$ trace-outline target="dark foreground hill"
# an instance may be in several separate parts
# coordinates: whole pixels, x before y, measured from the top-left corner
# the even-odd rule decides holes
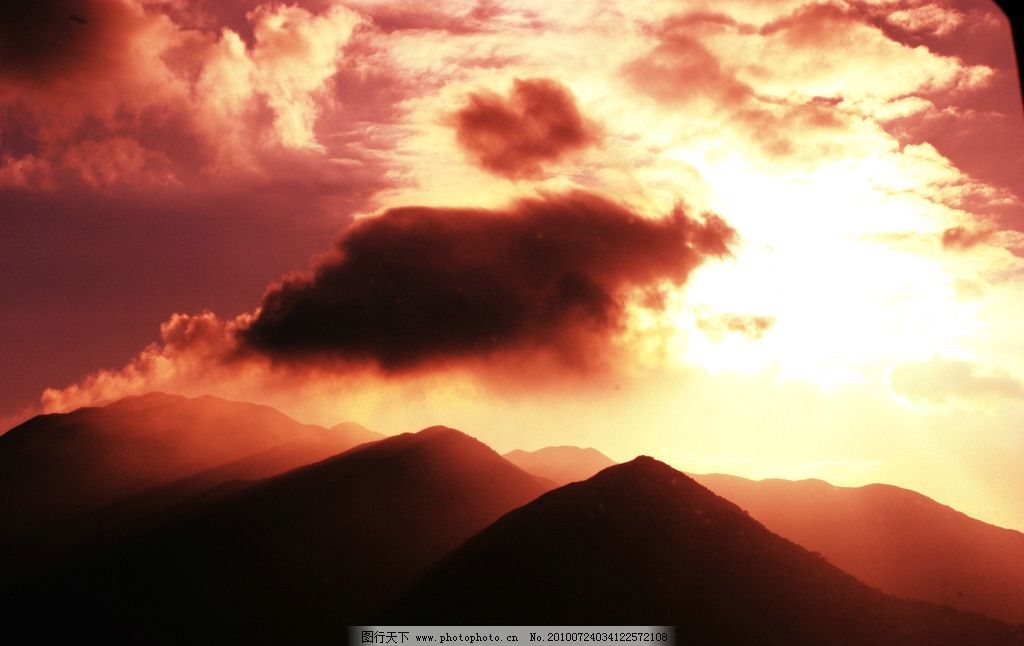
[[[103,408],[83,408],[71,413],[38,416],[0,437],[0,591],[26,578],[133,535],[193,505],[196,497],[215,497],[244,488],[247,484],[345,451],[357,445],[384,437],[353,423],[342,424],[330,429],[302,424],[269,407],[208,397],[194,399],[157,393],[124,399]]]
[[[571,446],[552,446],[533,451],[514,450],[502,456],[529,473],[552,481],[560,485],[587,479],[604,469],[616,463],[597,449]]]
[[[1024,623],[1024,534],[981,522],[915,492],[888,485],[877,484],[854,488],[836,487],[819,480],[792,481],[775,479],[758,481],[718,474],[693,477],[711,490],[739,505],[772,531],[826,557],[832,563],[865,582],[891,594],[943,604],[977,612],[1012,623]]]
[[[229,477],[259,478],[344,451],[362,442],[381,437],[354,425],[328,430],[318,426],[302,424],[269,407],[206,396],[194,399],[152,392],[143,396],[129,397],[102,408],[82,408],[68,414],[40,415],[0,435],[0,538],[15,535],[88,512],[153,488],[228,466]]]
[[[29,617],[42,611],[61,620],[36,626],[34,633],[43,641],[87,634],[103,643],[343,643],[347,625],[366,622],[427,566],[508,511],[535,498],[550,487],[511,464],[483,444],[452,429],[437,427],[368,444],[343,454],[264,481],[234,494],[205,503],[192,513],[108,554],[68,567],[23,589],[6,602],[13,618]]]
[[[384,622],[409,624],[676,625],[679,644],[782,644],[974,646],[1023,643],[1024,637],[1010,626],[975,615],[886,596],[851,577],[819,557],[771,533],[731,503],[716,496],[685,475],[651,458],[644,457],[607,469],[587,481],[562,487],[511,513],[471,539],[440,562],[382,617]]]

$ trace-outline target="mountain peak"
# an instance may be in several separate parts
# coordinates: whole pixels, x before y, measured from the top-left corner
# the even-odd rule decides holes
[[[160,391],[153,391],[142,394],[126,396],[111,403],[103,408],[119,409],[123,410],[144,408],[174,404],[179,404],[188,401],[189,398],[179,395],[172,394]]]
[[[443,435],[448,435],[470,437],[466,434],[456,429],[442,425],[435,425],[423,429],[414,434],[420,437],[425,438]]]
[[[342,422],[333,426],[328,430],[332,433],[337,434],[347,437],[351,441],[361,443],[365,443],[384,439],[386,436],[371,430],[355,422]]]
[[[475,468],[480,465],[486,464],[493,468],[499,464],[519,472],[523,477],[541,482],[544,491],[551,488],[533,476],[510,463],[486,444],[462,431],[441,425],[436,425],[420,431],[385,437],[379,441],[368,443],[358,449],[367,459],[376,459],[383,456],[392,456],[403,455],[407,465],[415,464],[417,470],[443,466],[448,470],[459,468]],[[343,457],[338,456],[313,467],[330,469],[330,463]]]
[[[650,625],[675,625],[680,643],[748,644],[768,642],[782,644],[840,643],[862,645],[1010,644],[1009,627],[946,609],[886,597],[809,552],[773,534],[729,502],[718,497],[681,472],[647,455],[607,468],[590,479],[558,488],[511,512],[454,550],[390,608],[383,618],[384,623],[505,624],[569,625],[626,623],[640,617]],[[501,581],[501,586],[480,586],[479,581]]]
[[[624,470],[636,470],[654,473],[655,472],[663,473],[666,472],[680,473],[667,464],[648,455],[639,455],[632,460],[616,466]]]
[[[596,482],[614,483],[636,487],[677,488],[684,485],[691,489],[700,491],[712,496],[711,492],[688,476],[667,464],[650,456],[640,455],[630,461],[608,467],[592,478]]]
[[[684,475],[667,464],[650,456],[640,455],[631,460],[610,466],[599,472],[597,476],[603,478],[669,478],[680,475]]]
[[[442,425],[435,425],[421,430],[417,432],[409,434],[411,442],[416,445],[428,444],[433,445],[441,444],[445,445],[458,446],[485,452],[489,454],[493,453],[495,457],[501,457],[491,447],[478,439],[462,431]]]

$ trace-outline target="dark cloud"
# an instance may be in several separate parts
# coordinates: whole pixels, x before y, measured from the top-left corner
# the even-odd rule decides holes
[[[543,172],[542,163],[557,161],[570,152],[585,148],[598,140],[597,128],[582,116],[569,89],[549,79],[517,79],[508,98],[488,92],[470,94],[465,106],[452,116],[458,143],[487,171],[513,179],[539,177]]]
[[[648,219],[593,194],[575,193],[520,201],[507,210],[456,209],[415,207],[392,209],[377,217],[357,222],[337,243],[336,251],[309,275],[289,278],[269,291],[254,322],[239,334],[244,345],[282,361],[369,361],[392,373],[506,351],[551,353],[564,366],[582,369],[594,364],[612,336],[622,328],[628,292],[666,281],[681,285],[707,255],[725,255],[734,231],[719,218],[707,215],[704,224],[689,218],[679,209],[664,219]]]
[[[124,3],[110,0],[6,0],[0,9],[0,77],[35,83],[48,82],[60,78],[74,79],[76,74],[114,64],[115,57],[121,54],[133,24],[141,17]]]

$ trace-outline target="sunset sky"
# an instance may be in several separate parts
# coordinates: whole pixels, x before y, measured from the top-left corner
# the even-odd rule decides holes
[[[408,1],[25,0],[0,10],[0,420],[6,428],[37,412],[61,412],[154,390],[264,402],[302,421],[331,424],[348,419],[389,434],[446,423],[503,451],[559,444],[594,446],[617,460],[648,453],[689,472],[820,479],[843,485],[885,482],[911,488],[985,521],[1024,530],[1024,120],[1008,24],[992,2],[980,0],[778,0]]]

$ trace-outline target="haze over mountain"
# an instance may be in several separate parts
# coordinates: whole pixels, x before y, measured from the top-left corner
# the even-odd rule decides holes
[[[463,544],[435,567],[383,617],[386,623],[467,624],[608,625],[623,624],[676,625],[679,644],[889,644],[952,645],[1020,644],[1024,636],[1006,624],[964,612],[889,597],[865,585],[817,556],[769,532],[736,506],[716,496],[685,475],[651,458],[643,457],[607,469],[585,482],[566,485],[511,513]]]
[[[344,451],[361,443],[382,437],[357,425],[345,424],[330,429],[298,422],[269,407],[206,396],[193,399],[161,393],[126,398],[102,408],[83,408],[70,413],[38,416],[0,435],[0,519],[0,538],[78,515],[139,493],[183,479],[194,478],[209,486],[234,478],[262,478]]]
[[[433,427],[420,432],[391,437],[267,480],[236,493],[198,506],[192,513],[123,547],[40,580],[6,601],[21,609],[45,607],[62,615],[61,625],[42,627],[50,638],[86,633],[118,642],[177,643],[223,639],[253,643],[341,643],[348,625],[366,621],[431,563],[503,514],[548,490],[551,486],[519,469],[478,441],[446,427]]]
[[[128,398],[100,409],[82,409],[66,415],[50,415],[31,420],[0,437],[0,486],[5,496],[0,505],[0,588],[121,542],[189,509],[200,501],[225,496],[257,481],[322,459],[383,436],[350,422],[329,429],[299,423],[269,407],[208,397],[192,399],[152,392],[146,396]]]
[[[915,492],[888,485],[876,484],[856,488],[836,487],[819,480],[788,481],[774,479],[755,481],[727,475],[693,475],[698,482],[743,508],[772,531],[826,557],[832,563],[865,582],[888,593],[948,605],[985,614],[1012,623],[1024,623],[1024,533],[985,524]]]
[[[414,623],[667,623],[681,626],[680,638],[739,644],[763,634],[779,635],[779,643],[1019,644],[1009,627],[984,618],[888,598],[757,524],[740,509],[652,458],[640,458],[534,500],[558,483],[582,479],[612,460],[595,450],[566,446],[508,453],[523,469],[471,437],[443,426],[387,439],[350,422],[329,429],[300,424],[270,408],[210,398],[189,399],[156,393],[97,408],[37,418],[0,437],[0,459],[22,467],[4,472],[13,492],[50,491],[36,508],[23,499],[38,528],[1,542],[0,601],[16,617],[31,617],[45,606],[66,620],[36,630],[42,640],[86,632],[117,642],[171,643],[245,638],[248,643],[325,642],[343,640],[345,626],[374,620],[405,591],[391,618]],[[886,590],[1014,619],[1019,534],[985,525],[911,492],[881,485],[849,490],[820,483],[752,482],[726,476],[701,476],[744,506],[752,506],[796,536],[785,535],[866,580],[859,567],[879,578],[867,581]],[[5,529],[26,522],[10,514]],[[21,578],[12,578],[12,562],[22,566]],[[953,599],[950,589],[969,592]]]
[[[603,469],[616,464],[613,460],[594,448],[584,448],[573,446],[551,446],[532,451],[516,450],[506,453],[504,457],[524,470],[537,476],[546,478],[561,485],[590,478]]]
[[[380,433],[374,432],[355,422],[341,422],[329,428],[331,432],[347,437],[348,441],[353,443],[353,446],[381,439],[387,436]]]

